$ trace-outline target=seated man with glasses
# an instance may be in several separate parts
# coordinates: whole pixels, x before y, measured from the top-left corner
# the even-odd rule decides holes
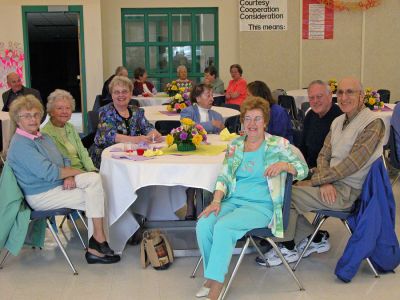
[[[292,188],[292,206],[288,228],[285,232],[285,242],[281,244],[282,252],[289,263],[297,261],[309,238],[316,228],[302,215],[308,212],[322,209],[329,210],[340,210],[345,211],[350,210],[361,193],[362,185],[373,162],[382,155],[385,130],[385,125],[379,117],[364,106],[364,91],[360,82],[353,78],[345,78],[339,82],[337,94],[339,105],[344,114],[338,117],[333,121],[329,132],[325,139],[324,144],[318,156],[316,168],[310,180],[299,182]],[[323,238],[318,242],[313,241],[305,254],[304,258],[314,252],[322,253],[329,250],[330,246],[327,240]],[[282,263],[273,249],[264,254],[269,265],[274,266]],[[262,262],[261,258],[257,258],[257,262]]]

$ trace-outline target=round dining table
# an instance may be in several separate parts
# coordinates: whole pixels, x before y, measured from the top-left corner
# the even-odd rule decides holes
[[[162,93],[157,93],[156,95],[149,97],[145,97],[141,95],[135,96],[134,96],[131,98],[138,100],[141,107],[152,106],[156,106],[164,104],[169,102],[170,101],[170,97],[165,93],[164,93],[160,92]]]
[[[198,188],[213,192],[216,179],[221,168],[224,157],[224,151],[214,155],[188,155],[184,153],[156,156],[150,159],[136,156],[134,151],[132,158],[140,160],[124,159],[123,144],[117,144],[107,148],[103,151],[100,172],[107,201],[108,234],[111,248],[120,253],[124,250],[128,239],[138,230],[139,225],[133,214],[135,213],[145,216],[149,220],[178,220],[175,212],[186,204],[186,187]],[[211,145],[225,146],[228,142],[220,139],[219,135],[208,135],[208,140]],[[166,146],[165,144],[153,144],[157,147]]]
[[[168,112],[165,105],[159,105],[157,106],[148,106],[142,107],[145,111],[145,116],[148,121],[154,125],[156,121],[180,121],[180,114],[175,112]],[[213,106],[211,109],[221,114],[224,120],[230,117],[239,115],[240,113],[239,111],[234,109],[223,107]]]

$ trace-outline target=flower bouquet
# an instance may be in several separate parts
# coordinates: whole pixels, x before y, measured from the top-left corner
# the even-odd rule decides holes
[[[191,103],[189,99],[189,92],[186,91],[182,89],[181,91],[184,93],[180,94],[182,93],[178,93],[171,98],[170,102],[166,107],[167,111],[171,111],[169,112],[175,111],[178,113],[179,113],[186,107],[191,105]]]
[[[335,94],[337,90],[338,84],[336,80],[336,79],[333,78],[333,79],[328,80],[328,84],[332,93]]]
[[[176,81],[172,81],[172,82],[167,84],[165,87],[165,92],[169,95],[167,96],[172,97],[174,96],[180,92],[179,89],[178,85]]]
[[[376,107],[379,109],[383,107],[384,106],[384,102],[380,100],[380,96],[378,92],[376,90],[372,90],[372,88],[367,88],[365,91],[364,102],[365,106],[366,106],[372,110]]]
[[[202,125],[196,123],[192,120],[188,118],[182,118],[181,121],[181,126],[172,130],[171,133],[166,136],[166,142],[168,146],[176,144],[178,151],[191,151],[196,150],[196,147],[198,147],[202,141],[207,141],[207,133],[204,129]]]

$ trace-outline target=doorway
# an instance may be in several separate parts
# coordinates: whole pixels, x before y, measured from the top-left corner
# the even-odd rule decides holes
[[[82,6],[23,6],[23,11],[25,62],[25,70],[26,84],[40,91],[44,104],[46,104],[48,95],[57,88],[66,90],[70,92],[76,101],[75,114],[86,110],[86,99],[84,57],[83,34],[83,17]],[[86,120],[86,114],[83,114],[84,120]]]

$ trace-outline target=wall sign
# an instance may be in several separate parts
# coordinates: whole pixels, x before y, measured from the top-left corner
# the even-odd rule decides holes
[[[334,15],[334,11],[332,6],[328,5],[322,4],[320,0],[303,0],[303,14],[302,35],[303,39],[333,39]]]
[[[287,30],[287,0],[239,0],[239,11],[240,31],[282,31]]]
[[[11,41],[7,44],[3,42],[0,42],[0,90],[4,90],[8,89],[7,82],[7,74],[11,72],[16,72],[23,80],[23,69],[24,55],[22,47],[20,43],[16,42],[11,42]]]

